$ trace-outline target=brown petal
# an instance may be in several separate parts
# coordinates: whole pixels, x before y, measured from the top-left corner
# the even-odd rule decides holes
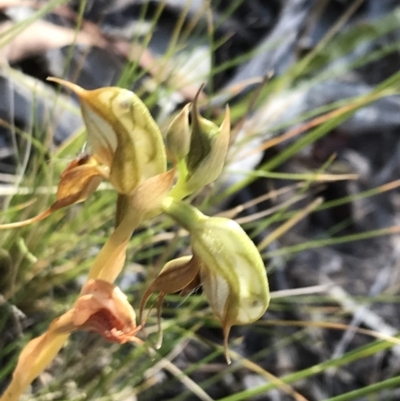
[[[171,261],[166,264],[156,278],[145,292],[142,298],[140,306],[140,321],[142,321],[143,312],[149,298],[155,292],[159,292],[157,299],[157,314],[158,338],[155,347],[160,349],[162,341],[161,318],[162,303],[166,294],[175,293],[177,292],[186,293],[188,289],[194,289],[197,285],[199,281],[199,266],[196,259],[191,256],[185,256]]]
[[[175,174],[175,169],[172,169],[166,172],[150,178],[142,182],[131,195],[119,194],[117,200],[116,223],[116,227],[125,219],[129,219],[137,225],[143,220],[152,216],[159,214],[163,200],[169,192],[172,185]]]
[[[159,214],[161,210],[162,203],[170,190],[175,176],[175,168],[150,178],[140,184],[130,198],[129,207],[131,213],[143,215],[143,218],[148,218],[150,215]],[[124,214],[128,214],[123,212],[122,212]]]
[[[93,157],[85,156],[84,157],[73,161],[61,175],[61,180],[58,187],[57,194],[57,201],[49,208],[53,211],[72,204],[81,202],[87,199],[97,188],[105,175],[105,171],[99,166]]]
[[[196,260],[191,256],[185,256],[171,261],[166,264],[158,275],[145,292],[142,298],[140,306],[140,320],[142,320],[143,311],[146,304],[151,295],[155,292],[159,292],[162,297],[166,294],[175,293],[181,291],[185,292],[187,288],[192,288],[192,282],[198,283],[199,266]]]
[[[97,163],[93,157],[87,156],[83,156],[72,161],[67,167],[61,175],[61,179],[58,187],[56,200],[48,209],[36,216],[19,222],[0,225],[0,230],[23,227],[42,220],[54,212],[60,209],[85,200],[96,190],[105,174],[105,173]]]

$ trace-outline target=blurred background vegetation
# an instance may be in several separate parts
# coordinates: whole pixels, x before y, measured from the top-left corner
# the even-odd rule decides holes
[[[262,252],[273,293],[271,307],[257,324],[232,329],[230,343],[234,363],[228,367],[223,357],[221,330],[200,292],[187,297],[169,296],[163,310],[164,344],[153,360],[142,347],[111,345],[92,333],[75,333],[63,351],[33,385],[25,400],[225,400],[305,401],[400,400],[399,296],[400,212],[400,108],[400,7],[397,0],[55,0],[43,1],[0,1],[0,198],[2,223],[21,220],[37,214],[52,202],[61,170],[85,149],[85,135],[77,99],[46,80],[47,75],[65,78],[87,89],[116,85],[134,90],[148,106],[163,132],[182,106],[193,99],[201,83],[207,84],[201,100],[203,114],[219,122],[227,102],[232,108],[232,144],[226,169],[220,180],[197,196],[195,202],[205,213],[230,216],[242,224]],[[0,233],[0,393],[7,385],[21,348],[29,339],[44,332],[50,321],[70,307],[86,277],[91,262],[112,231],[115,196],[106,185],[85,203],[58,212],[36,225]],[[136,308],[144,289],[167,260],[187,249],[188,239],[161,216],[142,227],[131,240],[125,270],[118,283]],[[146,334],[151,338],[156,332],[156,318],[150,318]]]

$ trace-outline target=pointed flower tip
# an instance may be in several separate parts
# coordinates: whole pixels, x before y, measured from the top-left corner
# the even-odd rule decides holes
[[[224,119],[222,123],[219,127],[213,122],[201,116],[197,104],[197,97],[193,103],[192,114],[192,120],[191,139],[190,146],[186,161],[188,172],[186,179],[185,185],[188,192],[192,193],[215,181],[220,175],[223,169],[229,146],[230,130],[230,110],[227,105]]]
[[[205,85],[204,81],[200,86],[194,98],[193,104],[197,106],[197,103],[203,90],[205,86]]]
[[[231,363],[231,359],[229,353],[229,349],[228,342],[231,326],[225,326],[223,329],[224,340],[223,341],[224,354],[227,364],[230,365]]]
[[[229,135],[230,133],[230,124],[231,120],[230,116],[231,114],[229,105],[226,105],[225,110],[225,114],[224,119],[221,124],[220,128],[221,134],[224,133]]]
[[[49,216],[52,212],[52,208],[49,208],[34,217],[21,221],[17,222],[2,224],[0,226],[0,230],[4,230],[20,228],[27,226],[31,224],[36,223],[43,220]]]
[[[59,84],[69,89],[74,92],[74,93],[80,97],[86,93],[87,91],[78,85],[63,79],[55,77],[47,77],[46,81],[54,82]]]

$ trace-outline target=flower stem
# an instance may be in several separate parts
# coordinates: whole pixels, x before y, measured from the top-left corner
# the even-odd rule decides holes
[[[186,185],[186,183],[188,172],[187,168],[186,163],[183,159],[177,163],[178,175],[178,180],[175,185],[171,190],[168,195],[178,200],[180,200],[187,196],[191,194],[191,192],[187,190]]]
[[[88,279],[101,279],[113,283],[121,271],[125,261],[127,245],[134,231],[142,220],[142,215],[139,213],[134,216],[128,216],[122,220],[108,239],[96,258],[90,269]]]
[[[184,202],[175,199],[170,196],[164,199],[162,206],[163,211],[172,218],[186,230],[191,231],[198,223],[198,222],[203,219],[207,217],[196,208]]]

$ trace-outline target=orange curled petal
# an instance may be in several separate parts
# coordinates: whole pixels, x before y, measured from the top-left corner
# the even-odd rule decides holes
[[[166,264],[158,275],[153,281],[145,292],[141,300],[140,307],[140,320],[142,319],[143,311],[151,295],[156,292],[160,292],[160,297],[164,297],[166,294],[170,294],[182,291],[185,293],[187,289],[194,289],[193,283],[198,284],[199,266],[196,260],[191,256],[185,256],[171,261]],[[161,304],[159,302],[158,307],[158,313],[160,313]]]
[[[71,205],[86,200],[97,188],[106,174],[96,162],[95,163],[93,158],[89,158],[85,163],[77,164],[75,159],[64,171],[61,176],[61,180],[58,187],[57,194],[57,200],[50,208],[53,212],[63,207]]]
[[[83,288],[80,296],[74,305],[72,321],[76,329],[91,331],[95,332],[99,334],[109,341],[120,343],[124,343],[128,341],[132,341],[136,334],[141,328],[141,326],[136,326],[136,316],[134,311],[123,292],[116,286],[108,282],[101,280],[89,280]]]
[[[168,262],[162,269],[158,276],[153,281],[145,292],[141,300],[140,307],[140,321],[143,322],[142,318],[144,309],[151,295],[156,292],[160,292],[157,298],[157,316],[158,336],[157,341],[155,346],[157,349],[161,347],[162,339],[161,318],[162,304],[166,294],[181,292],[181,294],[185,294],[197,287],[199,283],[199,275],[200,267],[195,257],[190,256],[186,256]]]
[[[22,221],[0,225],[0,230],[23,227],[41,221],[56,211],[60,209],[85,200],[95,191],[100,184],[102,179],[106,175],[104,170],[99,166],[93,157],[85,156],[73,160],[62,173],[60,182],[57,191],[57,199],[50,207],[36,216]]]
[[[142,328],[140,327],[132,327],[127,330],[127,328],[122,321],[118,320],[108,309],[102,308],[90,315],[88,319],[82,327],[87,330],[95,332],[99,334],[108,341],[122,344],[130,341],[133,336]]]

